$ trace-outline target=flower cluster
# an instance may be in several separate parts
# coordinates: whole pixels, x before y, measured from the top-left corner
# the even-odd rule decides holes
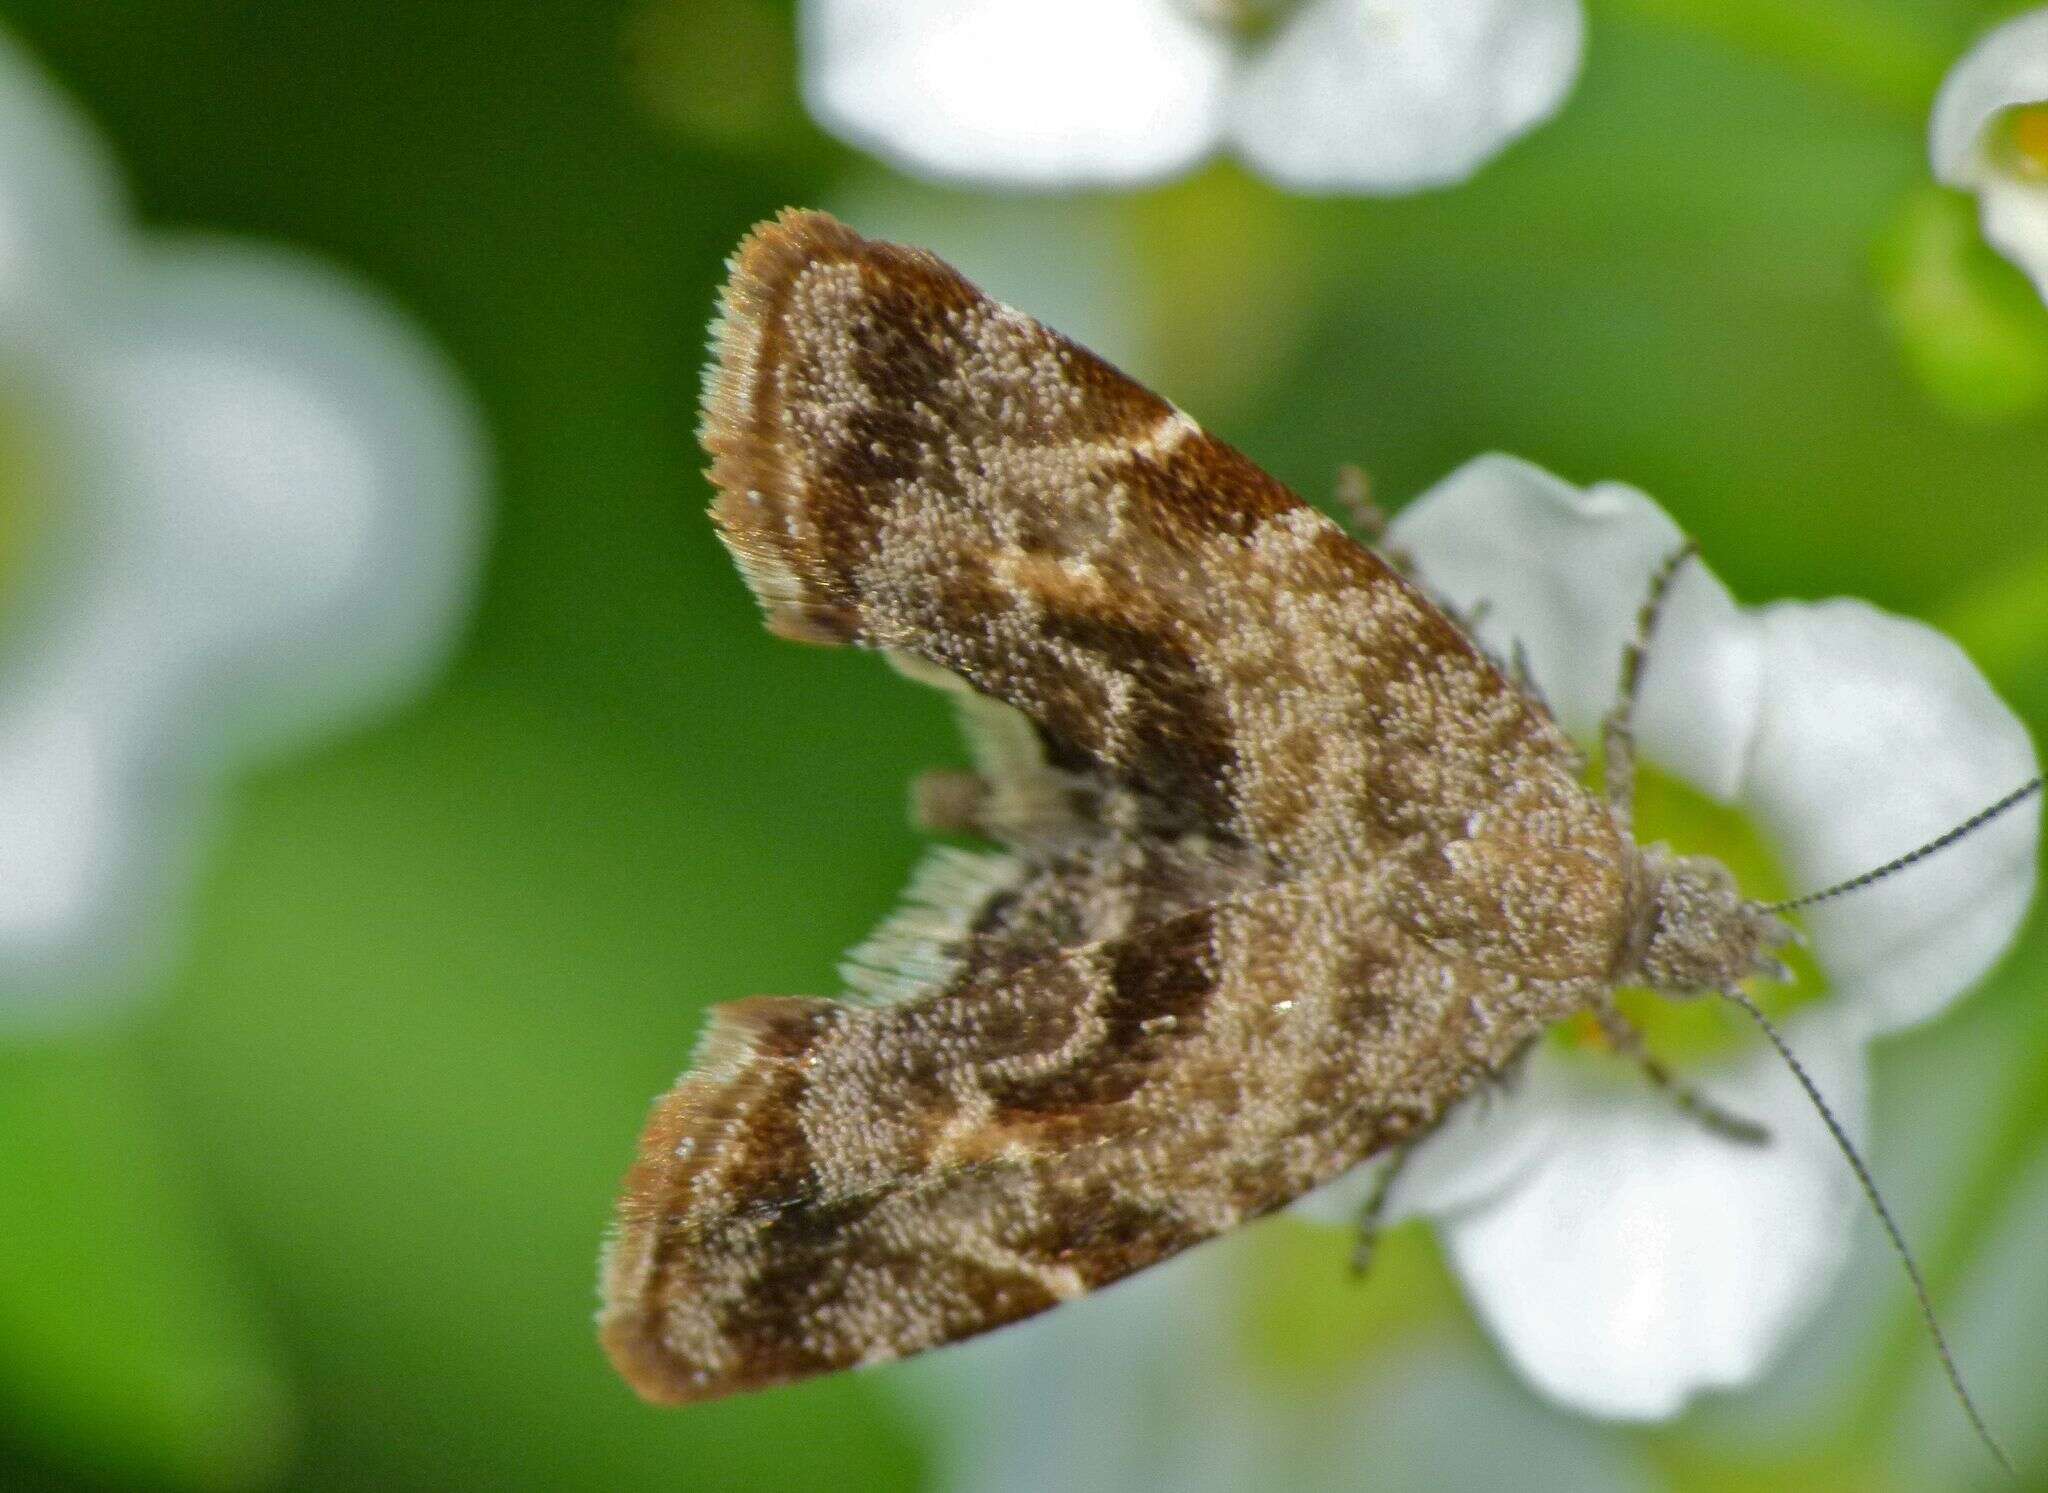
[[[1937,98],[1930,127],[1930,151],[1934,173],[1940,181],[1977,194],[1985,238],[2024,271],[2048,297],[2048,8],[2024,13],[1986,34],[1948,74]]]
[[[127,224],[114,174],[88,130],[25,59],[0,42],[0,1024],[54,1022],[92,1001],[130,994],[154,971],[225,773],[399,698],[440,658],[465,608],[475,563],[481,442],[460,389],[407,323],[369,295],[303,258],[240,245],[137,235]]]
[[[1397,194],[1461,182],[1564,105],[1581,67],[1584,23],[1579,0],[1048,0],[1025,7],[998,0],[807,0],[803,12],[803,90],[814,117],[835,133],[910,173],[957,184],[1046,189],[1126,186],[1172,177],[1225,149],[1277,184],[1309,193]],[[1994,29],[1961,59],[1944,81],[1930,121],[1930,151],[1935,178],[1979,196],[1985,236],[2048,293],[2048,10],[2031,10]]]
[[[803,84],[812,113],[832,131],[910,172],[950,181],[1043,188],[1123,185],[1169,177],[1226,148],[1276,182],[1301,191],[1398,193],[1461,181],[1560,107],[1579,70],[1584,24],[1578,0],[1306,0],[1294,5],[1215,0],[807,0],[803,13]]]

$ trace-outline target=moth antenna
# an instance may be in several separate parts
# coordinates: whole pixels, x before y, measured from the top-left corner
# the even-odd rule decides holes
[[[1936,1316],[1928,1288],[1902,1230],[1879,1191],[1871,1171],[1806,1070],[1777,1027],[1749,995],[1734,987],[1719,992],[1753,1017],[1787,1065],[1832,1135],[1834,1142],[1850,1165],[1864,1194],[1881,1223],[1910,1280],[1924,1322],[1955,1395],[1981,1441],[2009,1476],[2017,1476],[2013,1463],[1989,1427],[1968,1390]]]
[[[1760,910],[1766,913],[1778,914],[1811,906],[1872,884],[1948,847],[1989,823],[2042,789],[2044,778],[2037,776],[1999,800],[1927,843],[1878,867],[1825,889],[1787,900],[1764,905]]]

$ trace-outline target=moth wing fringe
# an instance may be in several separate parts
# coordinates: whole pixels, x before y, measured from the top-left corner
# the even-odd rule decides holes
[[[958,947],[993,900],[1016,887],[1027,872],[1020,858],[1000,852],[978,852],[943,846],[930,851],[913,872],[899,907],[862,942],[848,952],[838,969],[855,1003],[878,1005],[912,999],[944,986],[955,978],[964,964]]]
[[[748,1063],[780,1032],[805,1022],[822,1008],[827,1010],[835,1003],[815,997],[759,995],[711,1005],[685,1077],[715,1083],[731,1077]]]
[[[720,492],[711,513],[775,634],[797,641],[834,645],[855,641],[859,627],[850,608],[826,595],[817,582],[816,536],[803,533],[804,480],[787,459],[780,431],[763,427],[775,360],[773,345],[786,294],[804,268],[825,260],[857,260],[866,244],[849,229],[824,213],[788,208],[773,221],[757,225],[728,260],[729,273],[712,327],[699,424],[700,441],[714,459],[708,475]]]

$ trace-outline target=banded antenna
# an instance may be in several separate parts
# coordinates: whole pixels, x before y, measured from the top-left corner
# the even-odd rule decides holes
[[[1980,1440],[2007,1473],[2016,1476],[2014,1465],[1988,1425],[1968,1389],[1938,1321],[1924,1277],[1900,1227],[1877,1186],[1872,1172],[1776,1025],[1747,993],[1735,987],[1720,992],[1752,1017],[1787,1064],[1828,1129],[1882,1225],[1911,1282],[1922,1317],[1954,1393]],[[1927,843],[1876,868],[1819,891],[1765,906],[1764,911],[1777,914],[1809,907],[1875,884],[1967,837],[2042,790],[2044,780],[2038,776]]]

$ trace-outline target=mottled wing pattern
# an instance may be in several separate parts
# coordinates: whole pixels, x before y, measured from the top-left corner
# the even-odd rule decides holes
[[[1291,1198],[1420,1128],[1603,982],[1623,955],[1636,858],[1609,811],[1573,780],[1571,750],[1553,725],[1408,584],[1233,450],[1078,346],[986,298],[929,254],[863,240],[827,217],[793,212],[751,236],[734,259],[702,431],[720,493],[713,516],[779,634],[870,647],[961,695],[981,774],[924,794],[927,818],[999,841],[1002,854],[940,853],[846,971],[859,1002],[764,998],[716,1009],[695,1065],[653,1111],[606,1262],[602,1335],[621,1371],[651,1399],[693,1400],[896,1356],[991,1328],[1138,1269]]]
[[[1267,888],[1015,968],[969,971],[939,996],[879,1006],[769,997],[718,1008],[694,1070],[656,1109],[630,1177],[606,1274],[602,1335],[617,1364],[644,1395],[669,1402],[706,1398],[914,1352],[1018,1319],[1144,1267],[1280,1205],[1429,1122],[1478,1077],[1501,1066],[1567,998],[1437,954],[1381,917],[1384,887],[1353,879]]]
[[[988,298],[928,253],[865,240],[823,214],[792,213],[752,235],[734,258],[702,428],[720,495],[712,513],[778,633],[813,641],[862,644],[925,661],[1027,715],[1045,735],[1053,762],[1128,786],[1184,823],[1246,843],[1295,872],[1353,871],[1395,854],[1412,861],[1406,909],[1417,932],[1453,940],[1542,923],[1549,946],[1503,948],[1503,963],[1578,974],[1611,954],[1626,868],[1624,847],[1605,811],[1574,779],[1572,750],[1545,713],[1510,684],[1414,587],[1240,454],[1079,346]]]
[[[1032,854],[979,854],[946,847],[932,853],[913,876],[901,909],[849,954],[842,971],[851,990],[875,1000],[909,999],[944,989],[965,968],[986,976],[1020,969],[1072,947],[1116,938],[1184,912],[1247,893],[1271,881],[1267,867],[1240,847],[1189,836],[1132,837],[1107,830],[1054,851]]]

